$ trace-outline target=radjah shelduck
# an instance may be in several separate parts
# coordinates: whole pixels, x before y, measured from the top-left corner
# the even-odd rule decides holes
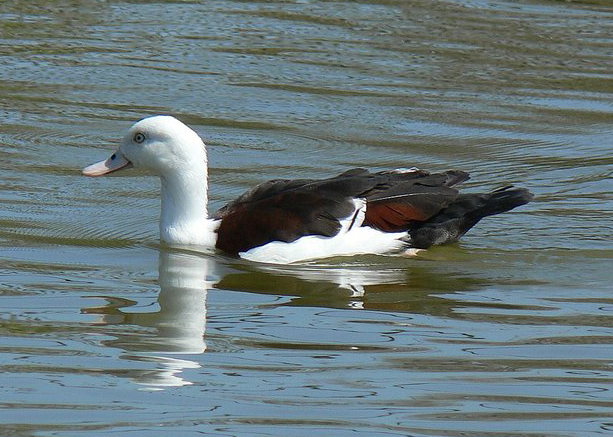
[[[205,145],[197,133],[174,117],[161,115],[143,119],[133,125],[126,133],[119,148],[106,160],[83,168],[83,175],[100,176],[131,167],[146,169],[161,178],[161,193],[160,239],[168,245],[220,250],[230,255],[261,262],[283,264],[329,257],[365,254],[401,255],[427,248],[456,241],[484,217],[505,212],[531,201],[532,195],[527,189],[506,187],[487,193],[461,193],[454,187],[470,178],[468,173],[456,170],[434,173],[414,168],[375,172],[360,168],[350,169],[339,175],[325,179],[275,179],[257,185],[213,214],[208,215],[208,165]]]

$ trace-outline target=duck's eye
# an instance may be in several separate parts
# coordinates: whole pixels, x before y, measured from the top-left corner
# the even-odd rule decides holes
[[[135,134],[133,139],[134,139],[135,142],[140,144],[141,143],[146,139],[145,135],[139,132]]]

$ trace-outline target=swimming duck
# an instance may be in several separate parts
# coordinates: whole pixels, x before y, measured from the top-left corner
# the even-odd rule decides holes
[[[207,211],[208,165],[205,145],[197,133],[173,116],[159,115],[140,120],[127,131],[119,148],[107,159],[83,169],[83,174],[91,177],[100,176],[131,167],[147,169],[161,178],[160,239],[168,245],[215,248],[228,254],[255,261],[282,264],[328,257],[367,254],[400,255],[456,241],[484,217],[505,212],[530,201],[533,195],[526,189],[507,186],[488,193],[461,193],[454,187],[469,178],[469,173],[457,170],[433,173],[415,168],[373,172],[360,167],[326,179],[276,179],[257,185],[210,216]]]

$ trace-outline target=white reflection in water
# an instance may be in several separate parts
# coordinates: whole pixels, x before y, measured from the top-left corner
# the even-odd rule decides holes
[[[402,269],[392,269],[386,268],[375,270],[372,266],[368,267],[329,265],[304,265],[270,266],[262,264],[256,268],[260,271],[278,277],[291,277],[295,283],[301,283],[303,288],[307,287],[313,289],[318,288],[316,284],[322,284],[325,288],[334,290],[339,294],[346,294],[346,308],[364,309],[364,297],[367,292],[367,287],[372,286],[391,283],[402,283],[406,278],[406,271]]]
[[[178,358],[167,355],[201,355],[207,348],[205,339],[207,307],[206,302],[208,290],[214,287],[221,289],[260,292],[262,288],[273,294],[288,295],[324,291],[326,295],[342,307],[358,309],[364,308],[363,299],[368,286],[379,284],[400,283],[407,273],[397,269],[375,271],[371,268],[332,265],[328,266],[276,266],[247,264],[237,261],[224,266],[214,257],[194,252],[160,249],[159,260],[159,293],[156,306],[114,297],[106,297],[108,304],[101,308],[84,308],[83,312],[101,314],[100,323],[107,325],[133,325],[134,329],[112,333],[116,338],[104,342],[107,346],[120,348],[126,352],[121,358],[139,362],[155,362],[158,368],[129,375],[136,383],[159,389],[163,387],[178,386],[191,384],[181,373],[186,369],[200,368],[199,362],[185,357]],[[279,281],[285,285],[282,289],[274,285]],[[225,275],[218,273],[223,269],[227,271]],[[234,278],[233,282],[225,282],[230,278]]]
[[[160,293],[158,299],[159,311],[155,313],[135,314],[131,322],[156,328],[156,337],[147,343],[149,353],[200,354],[206,350],[206,343],[204,338],[206,327],[206,306],[207,290],[212,286],[208,278],[210,259],[192,254],[172,251],[160,251],[159,264],[159,279]],[[184,369],[201,367],[197,361],[153,355],[149,355],[148,360],[157,361],[161,368],[149,373],[145,373],[135,382],[154,387],[187,385],[192,383],[180,376]]]
[[[204,335],[206,323],[206,303],[207,291],[213,284],[208,279],[209,270],[211,259],[186,253],[167,251],[160,251],[159,276],[160,294],[158,300],[160,307],[157,320],[158,340],[162,350],[175,353],[203,353],[206,349]]]
[[[122,358],[138,361],[156,362],[160,368],[150,371],[143,372],[134,377],[135,382],[154,387],[190,385],[180,374],[184,369],[201,367],[198,362],[186,359],[179,359],[157,354],[202,354],[207,348],[204,337],[206,328],[206,307],[207,291],[212,285],[209,275],[212,260],[204,256],[177,251],[161,250],[159,257],[159,281],[160,291],[157,301],[159,309],[153,312],[131,312],[125,307],[133,307],[135,302],[122,299],[108,299],[110,304],[103,308],[92,308],[83,310],[89,313],[103,313],[100,323],[112,325],[135,325],[152,329],[143,334],[133,329],[125,334],[117,334],[117,339],[106,342],[108,346],[119,347],[129,353]]]

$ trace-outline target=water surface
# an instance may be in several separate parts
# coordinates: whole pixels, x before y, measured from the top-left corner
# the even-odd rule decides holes
[[[613,360],[612,233],[613,8],[605,1],[292,1],[286,2],[214,1],[203,3],[184,1],[13,1],[0,4],[0,384],[0,435],[15,436],[366,436],[607,436],[613,429]],[[158,113],[174,114],[200,133],[209,147],[212,211],[258,182],[277,177],[326,177],[357,165],[375,170],[415,166],[433,170],[456,168],[472,172],[466,190],[488,190],[512,183],[530,188],[537,196],[533,204],[482,222],[458,244],[431,250],[417,258],[361,257],[282,267],[255,265],[217,255],[165,249],[158,245],[159,181],[136,171],[94,180],[80,176],[79,168],[107,156],[131,122]]]

